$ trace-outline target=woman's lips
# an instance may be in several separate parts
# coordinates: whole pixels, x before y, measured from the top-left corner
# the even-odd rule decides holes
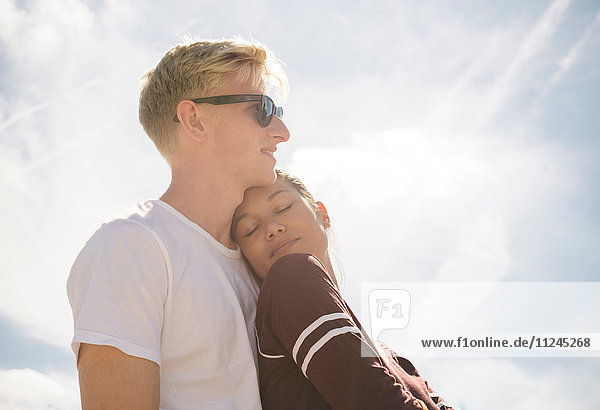
[[[276,247],[273,251],[272,253],[272,257],[273,257],[280,253],[291,246],[297,242],[300,238],[295,238],[297,239],[292,239],[284,242]]]

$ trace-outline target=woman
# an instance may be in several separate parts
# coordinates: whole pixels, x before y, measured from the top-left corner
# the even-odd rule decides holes
[[[249,188],[234,215],[232,226],[232,237],[238,243],[254,272],[262,282],[257,309],[256,329],[258,343],[261,398],[265,409],[388,409],[451,409],[429,387],[410,362],[371,340],[339,292],[329,256],[326,231],[330,226],[330,219],[323,204],[315,201],[302,182],[281,170],[277,170],[277,180],[272,186]]]

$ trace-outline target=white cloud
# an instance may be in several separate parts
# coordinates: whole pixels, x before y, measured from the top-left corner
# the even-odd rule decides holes
[[[600,360],[595,357],[588,365],[584,365],[586,359],[549,360],[539,368],[535,366],[541,359],[464,359],[452,359],[418,360],[413,362],[424,378],[428,379],[433,389],[452,404],[459,406],[465,410],[477,409],[496,410],[512,409],[519,410],[542,409],[546,410],[583,409],[592,409],[600,398],[600,394],[596,386],[598,374],[592,367]]]
[[[4,409],[17,409],[21,410],[32,409],[75,409],[80,408],[77,380],[61,374],[45,374],[29,369],[11,369],[9,370],[0,370],[0,407]]]
[[[547,84],[537,97],[533,107],[539,109],[540,101],[544,98],[551,88],[555,86],[571,68],[575,62],[579,59],[581,53],[590,41],[600,25],[600,13],[598,13],[583,33],[569,49],[567,53],[558,63],[558,68]]]
[[[556,84],[569,69],[578,57],[580,52],[590,39],[590,38],[600,23],[600,13],[598,13],[592,23],[587,27],[585,31],[569,50],[566,56],[559,61],[559,68],[552,78],[550,82],[551,85]]]
[[[538,54],[546,47],[561,21],[571,1],[572,0],[554,0],[549,6],[546,11],[539,19],[537,23],[527,35],[518,50],[507,69],[495,83],[491,93],[478,116],[480,124],[484,123],[500,111],[506,100],[514,91],[518,83],[517,78],[523,70],[528,68],[528,62],[537,54]]]
[[[12,59],[25,61],[38,67],[41,65],[56,61],[57,54],[61,55],[65,51],[65,46],[77,42],[77,37],[87,34],[93,23],[93,14],[82,2],[75,0],[59,0],[50,2],[40,1],[21,2],[7,1],[3,2],[4,13],[0,14],[0,28],[0,37],[6,46],[4,50]]]
[[[362,280],[375,276],[384,280],[402,280],[405,273],[412,279],[463,280],[500,280],[507,274],[511,260],[510,241],[521,220],[534,210],[569,193],[570,165],[567,161],[557,165],[558,147],[536,145],[512,138],[432,135],[416,130],[395,130],[368,136],[357,136],[346,146],[334,148],[306,148],[295,151],[289,170],[301,177],[329,207],[334,227],[342,244],[342,252],[348,255],[347,272]]]
[[[44,109],[68,99],[76,97],[78,93],[85,91],[89,88],[99,84],[97,78],[96,80],[92,80],[72,90],[67,91],[60,95],[52,97],[40,103],[28,107],[22,111],[14,113],[14,114],[0,123],[0,133],[15,123],[24,119],[29,116],[33,115]]]

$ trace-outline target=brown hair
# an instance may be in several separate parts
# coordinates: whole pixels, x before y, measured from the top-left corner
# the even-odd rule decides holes
[[[139,104],[139,119],[145,131],[155,144],[160,153],[169,161],[175,147],[173,135],[177,125],[173,120],[179,101],[205,97],[232,78],[242,82],[251,81],[254,86],[264,88],[272,78],[277,81],[281,94],[284,94],[287,88],[287,80],[279,62],[268,48],[256,41],[247,41],[240,38],[235,39],[198,41],[178,45],[170,49],[155,67],[150,70],[143,76]]]
[[[276,174],[278,179],[282,180],[286,182],[296,189],[300,194],[309,204],[313,209],[313,211],[318,212],[318,207],[314,198],[300,179],[295,176],[290,174],[282,169],[275,169]]]
[[[276,174],[278,179],[286,182],[299,192],[302,197],[306,200],[316,214],[320,214],[320,210],[315,200],[302,181],[297,177],[281,169],[275,169]],[[340,282],[343,281],[343,270],[339,255],[339,249],[337,240],[331,227],[325,230],[328,242],[328,247],[327,252],[330,260],[334,267],[334,271],[330,273],[336,276]],[[335,281],[337,285],[337,279]]]

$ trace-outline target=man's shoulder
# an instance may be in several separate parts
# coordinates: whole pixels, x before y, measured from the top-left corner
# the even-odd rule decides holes
[[[158,230],[162,224],[172,224],[175,217],[169,210],[162,206],[160,200],[147,200],[147,201],[133,205],[120,214],[103,222],[97,232],[105,232],[109,234],[114,232],[123,233],[131,232],[132,233],[149,231],[154,232]]]
[[[84,248],[89,250],[115,248],[135,250],[137,249],[146,250],[150,248],[160,251],[163,255],[178,254],[193,249],[196,254],[201,255],[213,248],[220,249],[221,245],[198,226],[188,220],[174,208],[161,200],[148,200],[144,202],[134,205],[118,216],[104,222],[93,234],[87,242]],[[226,254],[235,252],[227,250],[223,250]]]
[[[86,248],[101,243],[118,243],[141,240],[141,238],[158,239],[157,228],[160,224],[160,220],[165,219],[165,212],[157,205],[157,200],[150,200],[137,204],[131,207],[121,214],[103,222],[92,235],[86,243]]]
[[[67,284],[68,294],[74,294],[81,289],[87,289],[93,277],[110,278],[111,281],[119,278],[125,280],[133,274],[137,275],[134,279],[142,277],[135,272],[153,272],[160,277],[168,268],[165,248],[160,238],[144,220],[151,210],[147,203],[138,205],[127,212],[102,224],[87,241],[79,253],[72,266]]]
[[[130,226],[136,224],[150,228],[155,224],[157,220],[168,218],[172,216],[168,210],[161,206],[161,201],[157,200],[147,200],[147,201],[136,204],[130,207],[120,214],[105,222],[103,225],[121,225]]]

